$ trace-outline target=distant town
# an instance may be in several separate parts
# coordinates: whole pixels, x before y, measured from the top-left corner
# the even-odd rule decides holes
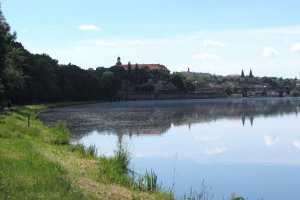
[[[129,61],[127,64],[123,64],[120,57],[118,57],[115,65],[103,72],[103,77],[111,77],[115,76],[114,72],[117,68],[125,73],[127,78],[122,80],[122,86],[117,96],[119,98],[127,100],[163,99],[198,98],[210,98],[233,97],[259,97],[263,96],[274,97],[295,96],[299,96],[300,92],[300,81],[296,79],[286,79],[274,77],[256,77],[250,68],[250,70],[247,75],[242,68],[240,74],[230,74],[226,76],[215,75],[207,73],[197,72],[191,72],[188,67],[186,71],[178,72],[174,72],[171,74],[167,67],[161,64],[132,64]]]

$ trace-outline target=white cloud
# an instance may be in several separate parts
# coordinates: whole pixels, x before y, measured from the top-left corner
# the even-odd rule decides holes
[[[293,146],[297,148],[299,151],[300,149],[300,140],[294,140],[293,142]]]
[[[209,46],[216,47],[224,47],[225,45],[225,43],[219,41],[209,40],[205,40],[204,42],[204,46],[207,47],[211,47]]]
[[[97,40],[96,43],[96,45],[101,46],[112,46],[115,44],[113,42],[102,40]]]
[[[273,137],[269,135],[265,135],[264,137],[264,141],[267,146],[271,146],[274,145],[279,142],[279,138],[278,137],[274,138]]]
[[[81,30],[86,31],[98,31],[102,30],[98,27],[92,24],[82,24],[84,25],[80,25],[77,27]]]
[[[197,141],[203,141],[205,142],[217,140],[221,137],[218,135],[202,135],[198,136],[199,135],[195,136],[194,135],[194,139]]]
[[[133,45],[142,46],[144,45],[144,42],[140,40],[136,40],[132,42]]]
[[[265,57],[277,57],[278,55],[278,51],[270,47],[265,47],[263,50],[262,56]]]
[[[193,59],[197,59],[210,60],[217,60],[221,59],[220,57],[214,54],[211,54],[205,53],[203,54],[195,54],[193,57]]]
[[[228,150],[227,149],[226,147],[217,147],[215,148],[210,148],[212,149],[206,148],[205,150],[205,154],[208,155],[222,154],[223,153]]]
[[[296,43],[291,47],[291,51],[296,52],[300,52],[300,43]]]

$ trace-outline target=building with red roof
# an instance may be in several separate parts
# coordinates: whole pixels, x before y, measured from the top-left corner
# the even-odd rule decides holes
[[[142,69],[142,68],[152,70],[158,70],[165,71],[169,71],[164,65],[158,64],[134,64],[132,65],[129,61],[127,65],[122,64],[120,56],[119,58],[118,56],[117,61],[115,66],[117,66],[121,67],[126,70],[128,70],[129,66],[130,67],[133,69],[137,67],[137,68]]]

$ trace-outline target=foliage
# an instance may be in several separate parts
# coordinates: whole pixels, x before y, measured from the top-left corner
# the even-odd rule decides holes
[[[131,179],[133,180],[131,186],[135,190],[149,192],[153,192],[161,190],[161,186],[158,184],[157,179],[157,175],[151,170],[150,172],[146,171],[146,173],[138,178],[137,180]]]
[[[293,91],[289,94],[294,97],[299,97],[300,96],[300,92],[294,91]]]
[[[104,157],[100,158],[101,166],[100,164],[99,171],[99,180],[104,182],[115,183],[130,187],[129,186],[131,181],[129,177],[129,172],[130,155],[127,149],[120,143],[117,144],[117,148],[115,151],[115,156],[110,158],[106,158]]]
[[[226,83],[225,90],[226,91],[224,91],[227,96],[231,96],[233,94],[234,90],[232,86],[233,85],[227,84]]]
[[[173,73],[170,78],[170,82],[174,84],[177,88],[179,90],[185,90],[184,79],[183,75],[181,75],[181,73],[176,72],[178,73]]]
[[[49,136],[49,142],[58,145],[64,145],[69,144],[70,136],[69,131],[66,126],[64,122],[62,121],[58,121],[52,129],[51,127],[51,136]]]
[[[72,144],[70,147],[71,151],[74,152],[78,152],[82,157],[91,158],[97,158],[97,150],[95,145],[90,146],[86,148],[83,144]]]
[[[237,196],[233,193],[230,198],[230,200],[246,200],[242,197]]]
[[[128,187],[132,188],[133,190],[147,192],[158,192],[162,191],[161,187],[157,181],[157,175],[151,170],[150,172],[146,171],[146,173],[142,175],[139,175],[136,180],[135,175],[129,167],[131,157],[127,147],[125,147],[122,143],[118,142],[114,157],[106,158],[103,157],[99,159],[101,163],[100,168],[100,175],[99,177],[100,181],[121,184]]]

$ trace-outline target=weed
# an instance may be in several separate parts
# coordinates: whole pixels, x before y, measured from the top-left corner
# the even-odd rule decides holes
[[[100,165],[99,170],[100,168],[100,174],[99,179],[102,181],[120,184],[126,186],[130,186],[130,180],[129,176],[130,170],[129,171],[130,155],[128,149],[124,147],[121,143],[117,143],[117,150],[116,148],[114,157],[109,158],[103,157],[100,158]]]
[[[233,193],[230,198],[230,200],[246,200],[242,197],[238,197]]]
[[[51,127],[52,138],[51,136],[50,142],[53,144],[60,145],[64,145],[69,144],[70,138],[69,130],[67,128],[64,122],[62,121],[58,121],[52,129]]]
[[[85,149],[86,155],[88,155],[90,157],[97,157],[97,150],[95,145],[91,145],[93,146],[89,146],[89,147]]]
[[[85,148],[83,145],[84,144],[76,143],[78,144],[73,144],[70,146],[70,150],[73,152],[79,152],[80,155],[85,156],[86,155]]]
[[[76,152],[75,151],[79,153],[82,157],[86,157],[95,158],[97,157],[97,150],[95,145],[90,146],[86,148],[85,148],[83,144],[81,144],[77,143],[79,144],[74,144],[70,145],[70,149],[72,152]]]
[[[161,186],[158,184],[157,179],[157,175],[151,170],[150,172],[146,171],[147,172],[136,180],[135,181],[133,177],[132,185],[131,187],[135,190],[149,192],[154,192],[160,190],[161,190]]]
[[[129,167],[130,162],[131,158],[131,155],[128,149],[128,146],[123,146],[125,145],[120,142],[118,142],[117,145],[117,149],[115,151],[115,158],[120,168],[123,172],[123,173],[128,174],[130,170]]]
[[[207,188],[204,183],[204,180],[203,180],[201,185],[201,189],[200,192],[193,191],[191,188],[190,194],[185,194],[183,198],[183,200],[213,200],[214,196],[215,195],[211,194],[211,189],[213,188]]]

